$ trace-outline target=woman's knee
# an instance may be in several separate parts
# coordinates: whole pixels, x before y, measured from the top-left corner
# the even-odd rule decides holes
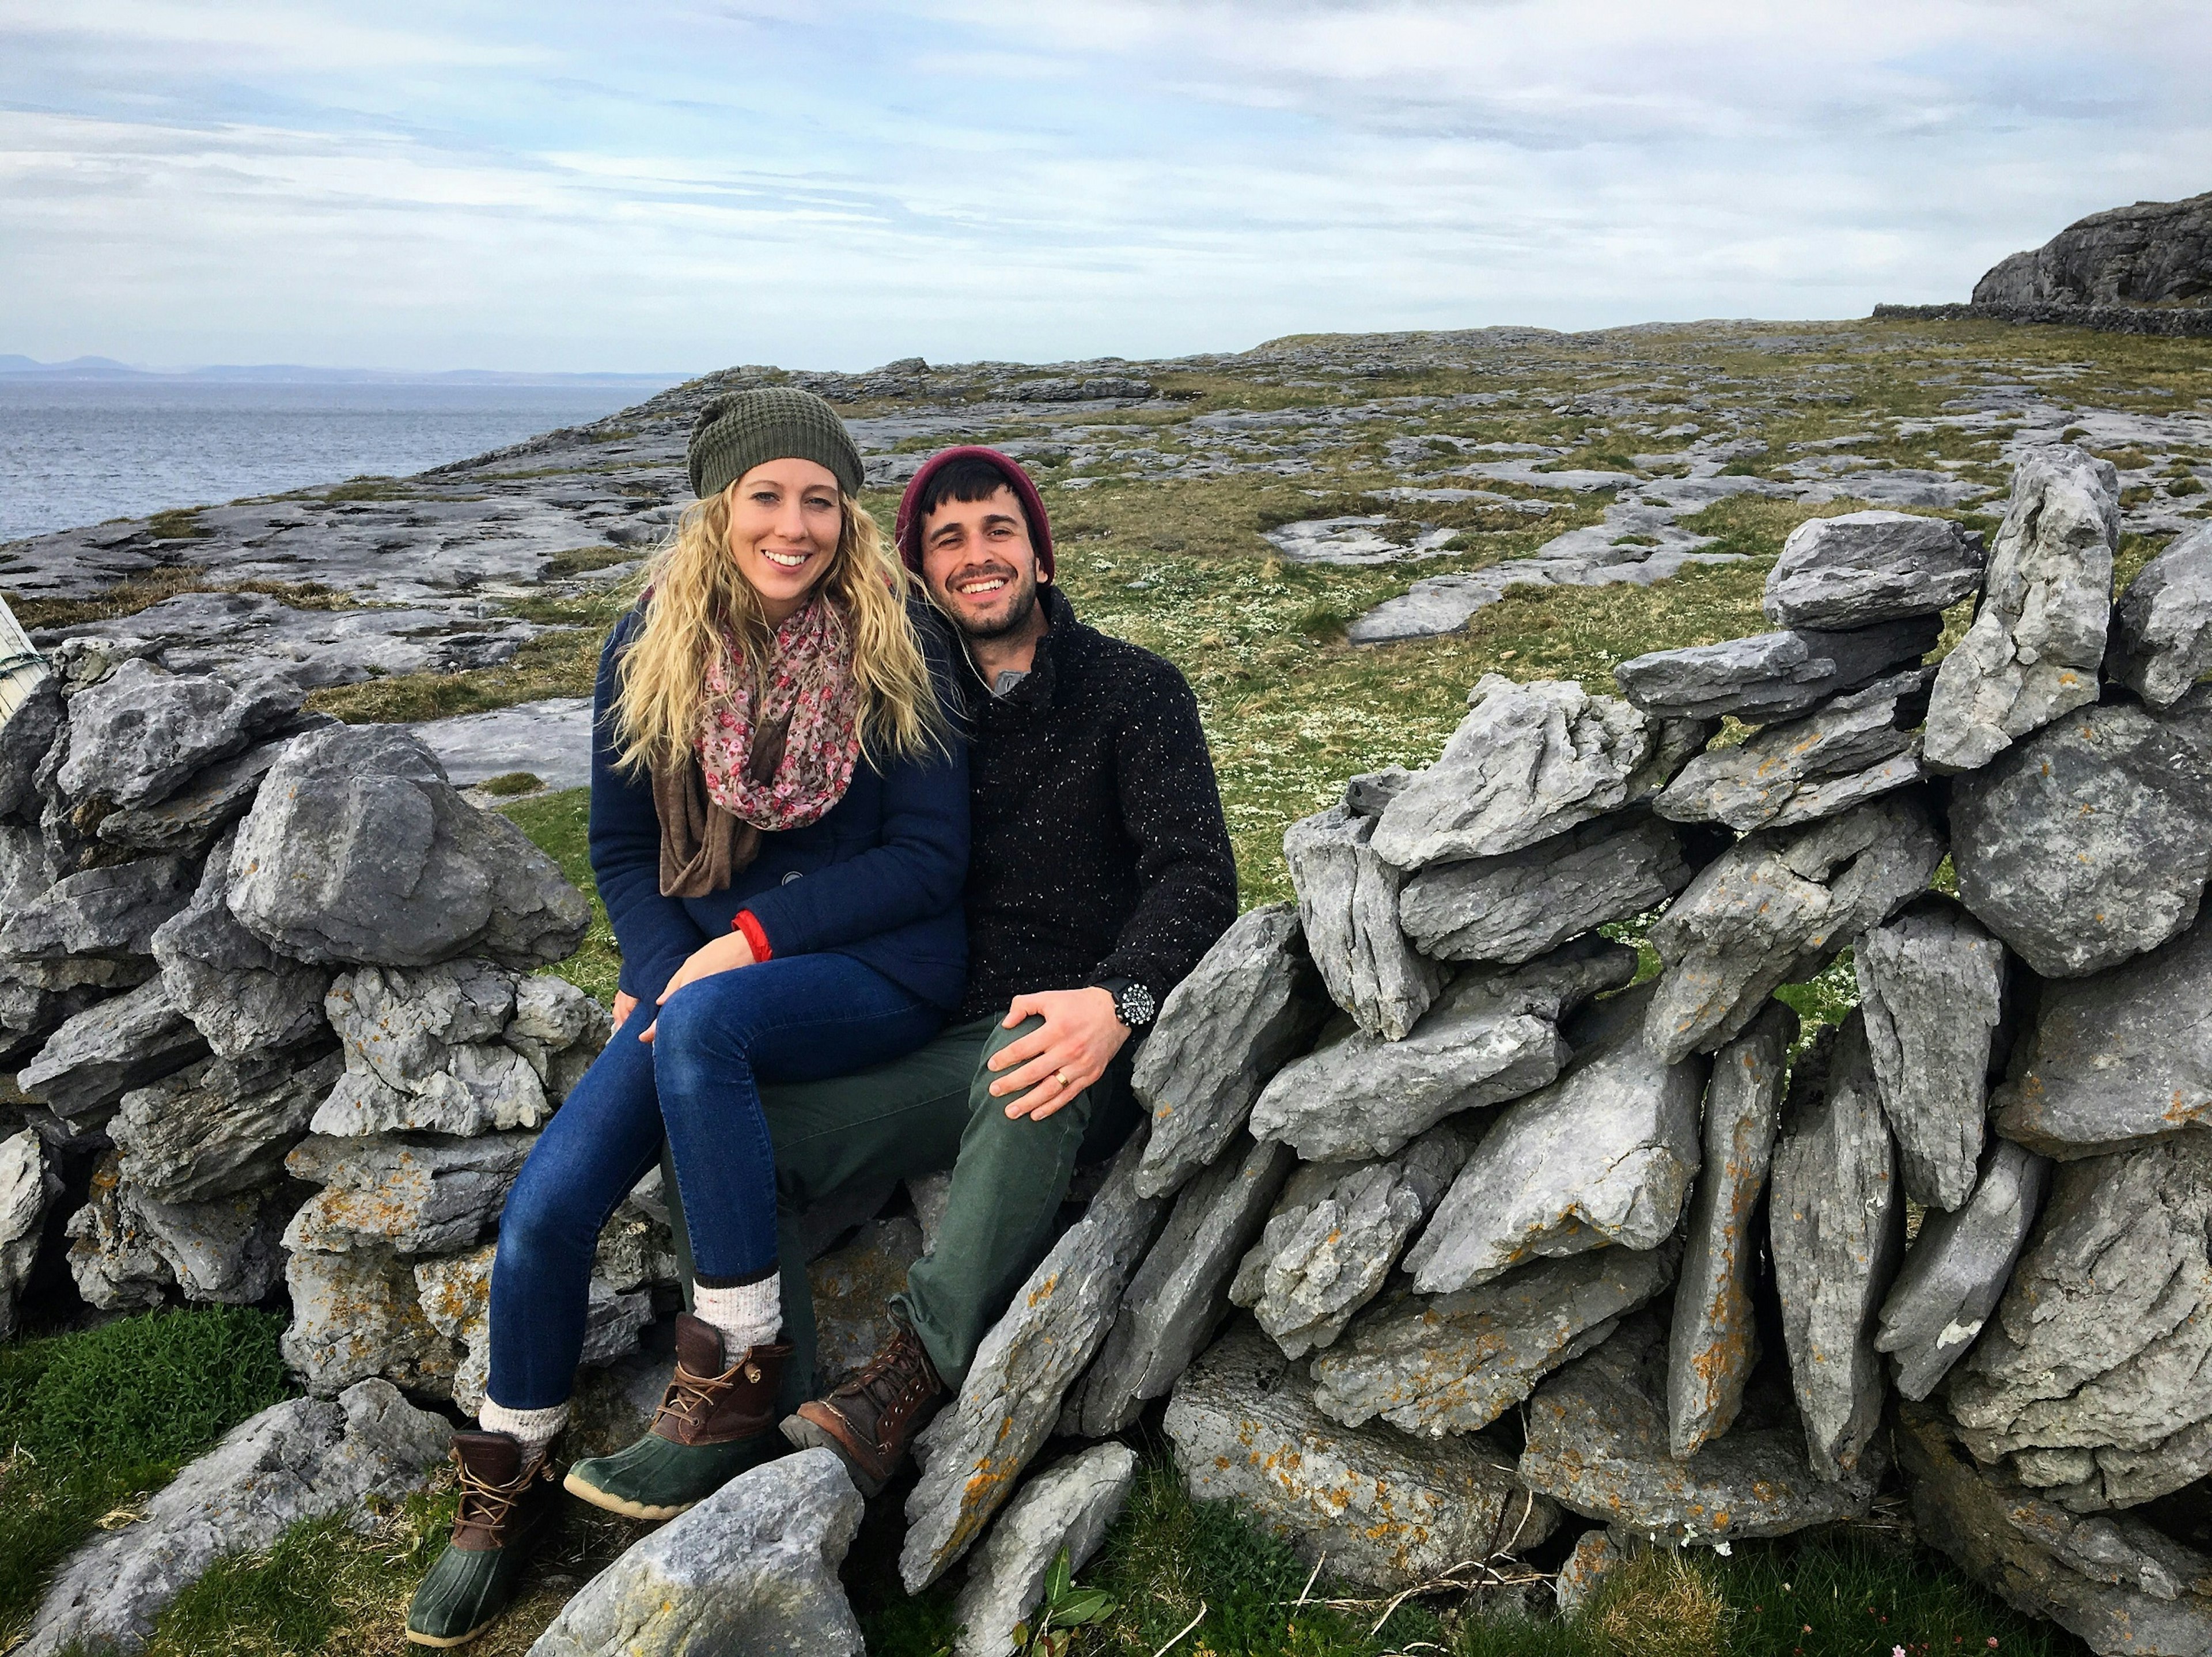
[[[499,1219],[499,1253],[502,1257],[515,1254],[551,1259],[578,1253],[589,1253],[596,1246],[599,1219],[596,1194],[574,1188],[550,1169],[537,1169],[526,1163],[503,1208]]]
[[[653,1045],[655,1075],[663,1075],[669,1065],[708,1066],[720,1069],[749,1065],[755,1032],[749,1000],[739,986],[702,980],[681,989],[660,1007]]]

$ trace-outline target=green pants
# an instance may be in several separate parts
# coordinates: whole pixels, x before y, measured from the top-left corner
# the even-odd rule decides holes
[[[947,1028],[921,1050],[885,1065],[820,1082],[763,1087],[762,1097],[775,1152],[780,1203],[783,1332],[796,1350],[786,1377],[786,1402],[793,1405],[814,1393],[814,1319],[805,1261],[792,1235],[797,1215],[848,1193],[951,1168],[950,1198],[930,1253],[913,1266],[897,1305],[948,1385],[959,1386],[982,1338],[1053,1241],[1059,1211],[1077,1165],[1112,1154],[1135,1125],[1138,1113],[1127,1086],[1130,1052],[1127,1047],[1101,1079],[1045,1120],[1006,1118],[1004,1099],[991,1096],[988,1058],[1041,1023],[1034,1018],[1007,1030],[995,1017]],[[673,1179],[665,1181],[689,1301],[690,1253]]]

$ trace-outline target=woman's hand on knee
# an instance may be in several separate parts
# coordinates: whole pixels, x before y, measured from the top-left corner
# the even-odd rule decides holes
[[[702,978],[756,964],[751,945],[742,933],[734,932],[713,940],[689,956],[678,968],[655,1004],[662,1006],[681,988]],[[641,1033],[640,1039],[650,1043],[655,1037],[658,1018]]]

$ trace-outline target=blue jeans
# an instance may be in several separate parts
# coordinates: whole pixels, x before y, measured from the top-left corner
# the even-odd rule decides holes
[[[489,1397],[509,1409],[548,1409],[569,1399],[584,1336],[589,1279],[598,1235],[614,1208],[659,1157],[665,1135],[675,1167],[692,1254],[702,1278],[722,1281],[757,1279],[777,1268],[775,1160],[757,1083],[817,1080],[896,1059],[928,1041],[943,1015],[861,962],[835,953],[776,959],[694,981],[661,1006],[653,1042],[638,1040],[656,1011],[645,1004],[619,1029],[540,1135],[510,1194],[501,1220],[489,1295]]]

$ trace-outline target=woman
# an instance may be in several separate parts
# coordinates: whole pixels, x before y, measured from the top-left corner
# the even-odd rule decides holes
[[[416,1595],[409,1639],[439,1647],[473,1639],[501,1611],[551,1493],[548,1446],[563,1424],[582,1343],[593,1247],[608,1214],[669,1147],[697,1275],[694,1308],[677,1320],[677,1368],[649,1433],[620,1454],[577,1464],[566,1487],[594,1504],[634,1517],[672,1517],[781,1445],[774,1426],[781,1365],[774,1156],[756,1084],[832,1076],[897,1057],[927,1042],[959,1000],[966,962],[960,899],[969,847],[966,751],[941,715],[932,674],[943,671],[946,646],[855,498],[863,477],[858,452],[827,403],[797,390],[769,387],[715,401],[702,411],[688,452],[697,502],[650,567],[645,596],[613,630],[599,672],[591,813],[592,866],[624,957],[612,1039],[541,1135],[507,1199],[490,1284],[489,1371],[479,1430],[456,1435],[463,1499],[448,1546]]]

